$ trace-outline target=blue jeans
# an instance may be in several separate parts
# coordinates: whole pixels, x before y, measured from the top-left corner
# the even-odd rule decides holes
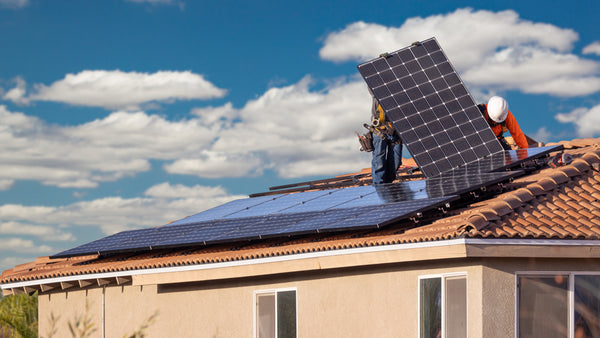
[[[377,134],[373,133],[373,146],[374,146],[372,162],[372,179],[374,184],[391,183],[396,177],[396,172],[402,161],[402,142],[392,146],[392,143],[398,140],[398,136],[385,135],[385,139],[380,138]]]

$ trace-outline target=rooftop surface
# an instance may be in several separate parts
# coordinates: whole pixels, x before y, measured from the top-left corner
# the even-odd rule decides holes
[[[418,220],[404,220],[380,229],[354,230],[325,234],[315,234],[286,238],[266,239],[239,243],[156,250],[144,252],[113,254],[105,256],[94,255],[53,259],[41,257],[32,262],[16,266],[3,272],[0,278],[2,284],[61,277],[168,267],[240,261],[305,253],[408,243],[416,243],[464,238],[494,239],[569,240],[600,240],[600,139],[589,138],[564,141],[547,145],[562,144],[565,152],[573,157],[571,164],[554,167],[545,166],[482,193],[478,196],[464,196],[448,210],[438,210]]]

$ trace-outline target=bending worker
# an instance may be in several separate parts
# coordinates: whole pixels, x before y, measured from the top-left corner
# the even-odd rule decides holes
[[[372,125],[369,129],[373,132],[373,137],[372,177],[373,184],[391,183],[395,180],[397,170],[400,166],[402,162],[402,143],[398,134],[390,121],[388,121],[382,108],[377,99],[373,96],[372,113]]]
[[[487,105],[483,104],[479,104],[478,107],[482,113],[505,150],[509,150],[511,149],[502,135],[507,131],[509,131],[517,146],[522,149],[528,148],[528,143],[526,137],[520,128],[514,116],[508,109],[508,103],[504,98],[497,96],[493,96],[489,100]]]

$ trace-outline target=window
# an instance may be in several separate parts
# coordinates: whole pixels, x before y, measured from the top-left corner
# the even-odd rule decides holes
[[[517,287],[518,337],[522,338],[533,337],[600,337],[600,275],[577,273],[545,273],[531,275],[517,274]]]
[[[466,275],[442,275],[440,276],[434,276],[420,277],[419,282],[419,327],[420,337],[425,338],[452,337],[467,337],[467,292]]]
[[[296,337],[296,327],[297,323],[296,308],[296,290],[278,290],[276,291],[260,291],[255,294],[256,304],[256,337],[261,338],[283,338]]]

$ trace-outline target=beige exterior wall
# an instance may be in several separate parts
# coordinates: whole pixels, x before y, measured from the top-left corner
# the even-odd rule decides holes
[[[254,295],[256,291],[285,288],[297,289],[298,337],[383,337],[416,336],[418,331],[418,276],[454,272],[466,272],[468,277],[468,291],[481,289],[481,266],[452,266],[440,263],[432,264],[426,269],[416,269],[412,266],[390,265],[357,269],[345,269],[268,277],[246,278],[239,280],[215,281],[181,284],[181,286],[134,285],[106,287],[104,298],[105,331],[106,337],[119,337],[133,332],[149,317],[156,312],[156,320],[147,331],[150,337],[253,337],[254,327]],[[97,330],[93,336],[101,337],[102,289],[95,288],[85,291],[58,293],[40,296],[40,333],[48,332],[50,324],[48,313],[61,313],[57,337],[69,336],[66,321],[76,316],[85,306],[86,300],[90,305],[90,315]],[[469,334],[474,337],[481,336],[481,320],[474,318],[481,313],[481,301],[480,292],[469,292]]]
[[[465,258],[457,259],[394,263],[302,271],[283,273],[276,269],[278,274],[198,281],[172,284],[163,276],[146,276],[143,283],[121,286],[106,286],[104,294],[104,311],[101,288],[44,294],[39,297],[40,321],[40,335],[46,337],[51,326],[50,313],[60,314],[57,337],[69,336],[66,322],[76,317],[89,303],[89,316],[97,329],[94,336],[100,337],[102,332],[102,312],[105,319],[105,337],[119,337],[134,332],[147,318],[156,312],[157,318],[147,331],[149,337],[254,337],[254,296],[256,291],[286,288],[297,289],[298,337],[416,337],[418,332],[418,276],[458,273],[467,273],[468,337],[512,337],[515,333],[515,271],[600,271],[600,262],[596,259],[492,258]],[[152,280],[160,280],[159,284],[151,283]],[[196,271],[199,280],[203,274]]]

